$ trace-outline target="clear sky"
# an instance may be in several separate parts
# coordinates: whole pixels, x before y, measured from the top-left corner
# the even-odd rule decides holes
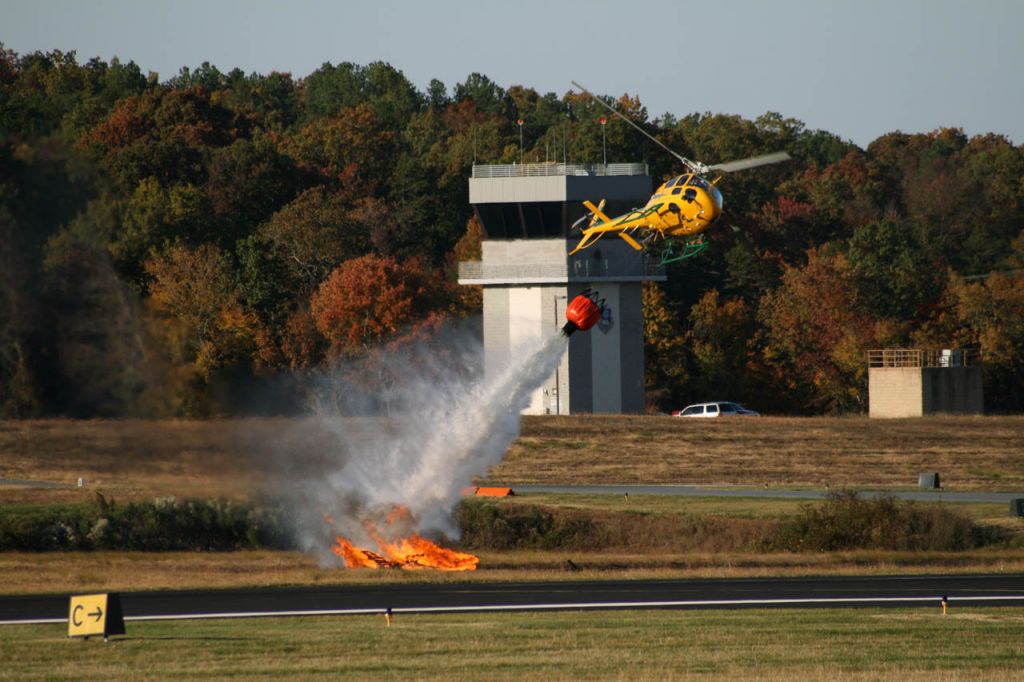
[[[735,113],[751,119],[771,110],[865,146],[886,131],[925,132],[944,126],[962,127],[968,135],[996,131],[1017,144],[1024,143],[1024,0],[502,0],[291,0],[0,0],[0,41],[20,54],[37,50],[76,50],[80,62],[94,56],[132,61],[165,79],[207,60],[225,72],[237,66],[247,72],[287,71],[301,78],[325,63],[386,61],[403,72],[422,91],[433,77],[451,86],[478,71],[504,87],[519,84],[562,95],[574,79],[604,95],[638,94],[652,117],[668,112],[681,116],[692,112]]]

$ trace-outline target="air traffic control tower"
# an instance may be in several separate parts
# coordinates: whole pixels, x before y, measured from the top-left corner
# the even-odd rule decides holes
[[[590,332],[571,335],[567,352],[552,376],[534,393],[527,414],[640,413],[644,408],[644,348],[641,286],[644,281],[665,281],[665,270],[612,234],[574,256],[566,255],[580,239],[579,231],[571,232],[571,226],[587,212],[581,202],[606,200],[605,213],[614,216],[646,203],[653,188],[646,164],[552,164],[474,165],[470,185],[470,202],[483,227],[482,261],[459,263],[459,284],[483,286],[483,326],[485,374],[495,373],[524,342],[554,334],[564,325],[566,303],[588,288],[598,291],[608,307],[602,320]]]

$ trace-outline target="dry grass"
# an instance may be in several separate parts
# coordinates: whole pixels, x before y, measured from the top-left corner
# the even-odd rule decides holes
[[[542,493],[528,492],[501,499],[497,504],[554,506],[560,508],[623,513],[639,515],[714,516],[729,518],[754,519],[774,518],[796,514],[805,505],[818,503],[819,501],[789,498],[737,497],[650,495],[635,494],[627,496],[614,494],[554,493]],[[1014,521],[1007,516],[1007,505],[1000,503],[938,503],[929,504],[945,504],[979,522],[988,523],[1004,519]]]
[[[257,418],[247,419],[200,421],[172,420],[46,420],[0,421],[0,478],[54,482],[68,487],[52,489],[0,485],[0,503],[71,503],[92,500],[95,489],[120,501],[147,499],[171,495],[180,498],[211,498],[252,499],[262,494],[266,485],[273,496],[276,475],[284,473],[294,474],[306,469],[319,473],[330,470],[331,461],[345,456],[331,434],[310,420],[299,418]],[[371,441],[378,433],[389,428],[388,421],[375,419],[350,419],[347,424],[347,439]],[[84,490],[74,487],[79,477],[85,480]]]
[[[648,483],[735,486],[772,486],[852,488],[913,488],[920,472],[940,472],[944,487],[953,490],[1024,490],[1024,417],[942,417],[875,421],[864,417],[836,418],[740,418],[724,420],[679,419],[667,417],[579,416],[571,417],[525,417],[521,436],[487,480],[502,483]]]
[[[25,421],[0,421],[0,478],[47,481],[73,486],[80,477],[85,480],[86,488],[39,489],[0,486],[0,500],[7,502],[64,502],[91,501],[96,488],[123,500],[175,495],[181,497],[246,497],[256,482],[239,447],[245,422],[215,422],[116,420],[77,421],[71,420],[29,420]]]
[[[525,417],[522,435],[486,480],[507,483],[647,483],[746,486],[844,487],[913,488],[919,472],[939,471],[945,488],[952,490],[1024,490],[1024,417],[946,417],[898,420],[872,420],[865,418],[780,418],[697,420],[636,416]],[[80,476],[86,480],[86,488],[40,489],[0,486],[0,503],[88,501],[98,488],[120,500],[145,499],[161,496],[250,498],[272,479],[276,467],[316,463],[331,452],[331,443],[318,441],[301,419],[251,419],[214,421],[68,420],[0,421],[0,477],[58,482],[73,485]],[[309,442],[289,440],[289,450],[275,450],[275,439],[282,433],[309,434]],[[352,419],[352,430],[370,435],[387,424]]]
[[[824,554],[684,553],[560,552],[536,551],[480,552],[481,564],[476,572],[454,573],[427,571],[405,572],[398,570],[345,569],[331,556],[321,566],[312,556],[297,552],[243,551],[227,553],[138,552],[0,553],[0,594],[53,593],[282,586],[299,585],[386,584],[416,582],[474,582],[613,579],[730,578],[781,576],[917,574],[924,573],[1024,573],[1024,550],[981,550],[965,552],[893,552],[865,551]]]

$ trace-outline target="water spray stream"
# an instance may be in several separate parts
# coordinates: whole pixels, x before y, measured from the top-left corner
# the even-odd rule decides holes
[[[342,534],[358,543],[375,544],[366,527],[367,519],[381,519],[393,508],[404,507],[413,521],[404,530],[427,536],[459,536],[452,518],[463,488],[500,461],[519,434],[521,411],[528,406],[531,394],[553,373],[567,346],[567,337],[561,333],[520,346],[500,374],[480,377],[480,344],[463,335],[446,338],[444,343],[378,355],[374,361],[383,365],[394,380],[386,386],[357,385],[342,370],[320,379],[322,389],[311,419],[302,421],[302,448],[298,447],[299,433],[283,437],[294,441],[294,467],[281,470],[281,481],[289,494],[304,548],[321,553],[334,542],[334,533]],[[379,416],[384,391],[393,410],[389,416]],[[317,444],[317,453],[310,453],[309,441]]]
[[[453,517],[463,489],[498,463],[519,434],[521,413],[529,404],[531,395],[553,373],[566,351],[569,334],[592,327],[600,317],[601,301],[588,291],[569,305],[569,323],[560,333],[530,340],[514,350],[502,372],[480,377],[482,351],[475,336],[455,333],[431,344],[417,344],[374,354],[360,371],[342,367],[323,380],[313,419],[304,423],[305,430],[321,435],[322,450],[311,460],[307,451],[299,454],[311,463],[285,476],[295,500],[296,515],[305,548],[321,552],[335,543],[335,534],[360,546],[369,546],[395,543],[409,535],[458,537]],[[389,513],[401,507],[408,517],[399,530],[384,522]]]
[[[453,406],[440,425],[421,444],[423,454],[401,482],[402,490],[418,492],[415,500],[410,501],[410,510],[419,518],[435,527],[448,528],[448,518],[458,501],[461,488],[469,484],[474,476],[486,474],[488,469],[499,462],[519,433],[520,412],[528,406],[531,393],[554,371],[566,347],[567,337],[558,334],[551,337],[532,353],[528,353],[509,366],[497,381],[481,383],[461,401]]]

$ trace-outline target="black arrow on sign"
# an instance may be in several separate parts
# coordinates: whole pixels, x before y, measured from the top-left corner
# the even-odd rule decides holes
[[[96,611],[88,614],[89,616],[94,617],[97,622],[100,620],[103,614],[102,610],[98,605]]]

